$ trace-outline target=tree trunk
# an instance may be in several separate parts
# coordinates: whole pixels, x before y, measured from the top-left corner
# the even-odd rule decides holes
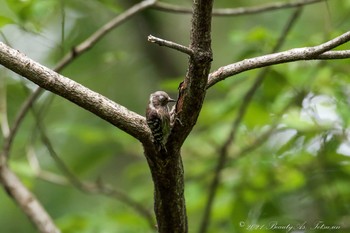
[[[157,222],[158,233],[187,233],[188,231],[186,209],[184,193],[184,171],[180,152],[170,153],[165,151],[159,152],[150,149],[146,151],[146,155],[151,172],[154,184],[154,208]]]

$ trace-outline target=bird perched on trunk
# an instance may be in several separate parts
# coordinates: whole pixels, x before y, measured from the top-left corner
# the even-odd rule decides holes
[[[165,145],[171,129],[170,121],[170,117],[168,103],[177,101],[171,98],[166,92],[162,91],[157,91],[150,95],[149,103],[146,109],[146,117],[147,123],[152,133],[153,137],[153,141],[156,147],[159,151],[163,149],[165,150]]]

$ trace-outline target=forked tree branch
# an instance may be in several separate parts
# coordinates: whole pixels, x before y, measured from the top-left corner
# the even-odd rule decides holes
[[[221,67],[216,71],[212,72],[209,76],[207,87],[208,88],[225,79],[228,77],[250,70],[263,67],[284,63],[303,60],[309,60],[332,59],[339,59],[350,58],[350,50],[334,51],[328,51],[334,48],[349,41],[350,39],[350,30],[340,36],[333,39],[317,46],[311,47],[297,48],[289,50],[282,52],[265,55],[253,58],[246,59],[226,66]]]

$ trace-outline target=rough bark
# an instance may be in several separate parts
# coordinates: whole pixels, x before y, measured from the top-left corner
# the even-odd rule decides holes
[[[145,146],[146,155],[153,179],[154,187],[154,210],[156,215],[158,232],[163,233],[167,232],[182,233],[188,232],[186,208],[184,193],[184,171],[181,157],[179,151],[166,151],[158,152],[153,150],[153,145],[149,147]]]

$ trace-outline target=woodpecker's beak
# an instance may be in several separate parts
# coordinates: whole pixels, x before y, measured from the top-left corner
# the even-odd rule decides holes
[[[170,98],[169,97],[168,102],[176,102],[177,100]]]

